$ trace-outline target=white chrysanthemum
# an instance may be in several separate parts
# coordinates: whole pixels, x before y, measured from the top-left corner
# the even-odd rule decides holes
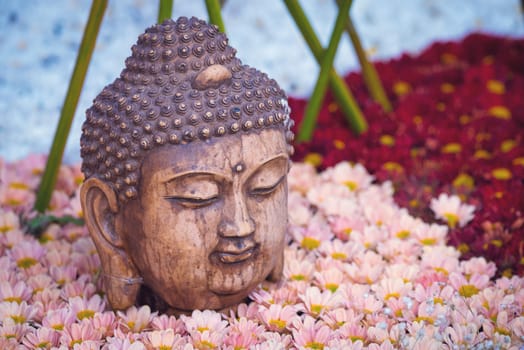
[[[436,199],[431,199],[430,207],[435,214],[437,218],[446,221],[451,228],[455,228],[457,224],[462,227],[472,220],[474,216],[473,214],[475,207],[461,202],[459,197],[455,195],[448,196],[447,194],[443,193]]]

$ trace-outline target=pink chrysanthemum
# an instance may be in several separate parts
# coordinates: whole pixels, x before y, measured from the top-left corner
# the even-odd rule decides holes
[[[302,302],[302,307],[304,311],[313,316],[317,316],[323,313],[340,306],[342,302],[340,295],[332,292],[328,290],[322,292],[318,287],[313,286],[306,289],[304,294],[299,295],[299,297]]]
[[[166,350],[177,349],[183,347],[187,343],[185,339],[179,334],[175,334],[174,329],[167,329],[165,330],[157,330],[147,333],[146,340],[151,347],[155,349],[162,350]]]
[[[283,306],[279,304],[273,304],[268,307],[260,307],[258,311],[260,320],[266,325],[268,330],[273,331],[281,332],[285,330],[291,323],[297,315],[297,307],[289,305]]]
[[[327,346],[330,339],[330,330],[328,326],[319,321],[315,321],[315,319],[309,316],[306,316],[303,321],[297,321],[294,325],[293,333],[294,343],[298,349],[323,349]]]
[[[125,313],[121,311],[116,312],[120,318],[122,326],[126,329],[133,332],[139,332],[149,327],[150,323],[153,318],[158,313],[154,312],[152,314],[150,307],[145,305],[138,308],[133,306],[128,309]]]
[[[45,250],[38,242],[34,241],[26,240],[15,246],[11,249],[11,258],[16,262],[17,266],[21,269],[26,269],[30,268],[35,265],[39,264],[45,254]]]
[[[191,335],[196,332],[201,333],[208,331],[213,334],[218,333],[222,333],[226,329],[227,325],[227,321],[223,320],[221,315],[215,311],[207,310],[202,311],[198,310],[194,310],[190,317],[183,315],[182,314],[181,318],[184,323],[187,330]]]
[[[368,173],[366,169],[360,164],[353,165],[348,162],[343,161],[339,163],[333,167],[327,169],[323,174],[323,180],[329,180],[335,183],[341,184],[347,187],[352,191],[359,191],[363,189],[368,188],[373,181],[374,177]]]

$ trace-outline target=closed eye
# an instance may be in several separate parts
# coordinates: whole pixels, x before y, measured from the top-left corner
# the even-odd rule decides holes
[[[174,196],[165,196],[166,199],[177,203],[183,206],[193,208],[206,206],[211,204],[217,201],[219,196],[215,196],[207,198],[192,197]]]
[[[285,177],[286,176],[283,176],[273,185],[265,187],[261,187],[255,188],[250,191],[250,193],[256,196],[265,196],[270,194],[274,192],[282,182]]]

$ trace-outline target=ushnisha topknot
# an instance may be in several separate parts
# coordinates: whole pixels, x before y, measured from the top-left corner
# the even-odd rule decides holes
[[[235,56],[236,50],[228,45],[228,39],[217,27],[197,18],[181,17],[175,21],[169,19],[158,25],[152,26],[139,36],[137,43],[132,48],[132,55],[126,59],[125,66],[119,77],[95,98],[93,104],[86,112],[86,119],[82,128],[81,144],[82,170],[86,178],[97,177],[113,185],[122,201],[136,198],[142,160],[149,150],[169,144],[181,144],[208,140],[242,132],[256,132],[268,128],[282,129],[286,136],[289,154],[293,153],[291,125],[286,94],[275,81],[262,72],[243,64]]]

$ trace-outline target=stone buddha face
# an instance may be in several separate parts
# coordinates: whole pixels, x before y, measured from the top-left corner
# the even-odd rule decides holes
[[[278,279],[282,269],[282,252],[287,221],[287,189],[286,178],[289,161],[284,137],[279,130],[265,130],[258,134],[239,134],[234,137],[221,139],[203,145],[195,143],[182,146],[170,146],[156,150],[146,157],[142,167],[142,180],[138,200],[130,202],[124,209],[118,219],[116,229],[124,235],[124,247],[147,285],[162,287],[155,291],[168,304],[178,309],[215,309],[236,303],[244,298],[259,283],[268,277]]]
[[[118,79],[101,93],[88,111],[81,142],[86,180],[82,188],[81,197],[86,223],[101,258],[104,287],[111,305],[119,310],[141,302],[151,303],[153,307],[182,311],[197,309],[221,309],[239,303],[264,279],[278,280],[282,274],[284,241],[287,223],[287,174],[292,151],[289,112],[283,91],[262,73],[241,65],[229,46],[211,45],[199,39],[202,33],[219,41],[225,38],[214,27],[194,18],[182,18],[149,28],[133,49],[134,55],[126,61],[126,68]],[[200,55],[196,63],[185,58],[164,58],[165,75],[155,71],[155,59],[149,67],[138,62],[142,51],[148,57],[156,55],[148,48],[163,40],[171,49],[161,48],[163,58],[169,50],[177,51],[179,57],[185,50],[172,48],[170,41],[182,41],[188,32],[196,42],[191,51],[195,53],[198,47],[212,47],[213,56]],[[159,77],[171,82],[158,89]],[[152,86],[143,83],[151,71]],[[175,67],[172,73],[165,67],[171,64]],[[195,71],[188,74],[188,65]],[[140,73],[133,74],[135,65]]]

